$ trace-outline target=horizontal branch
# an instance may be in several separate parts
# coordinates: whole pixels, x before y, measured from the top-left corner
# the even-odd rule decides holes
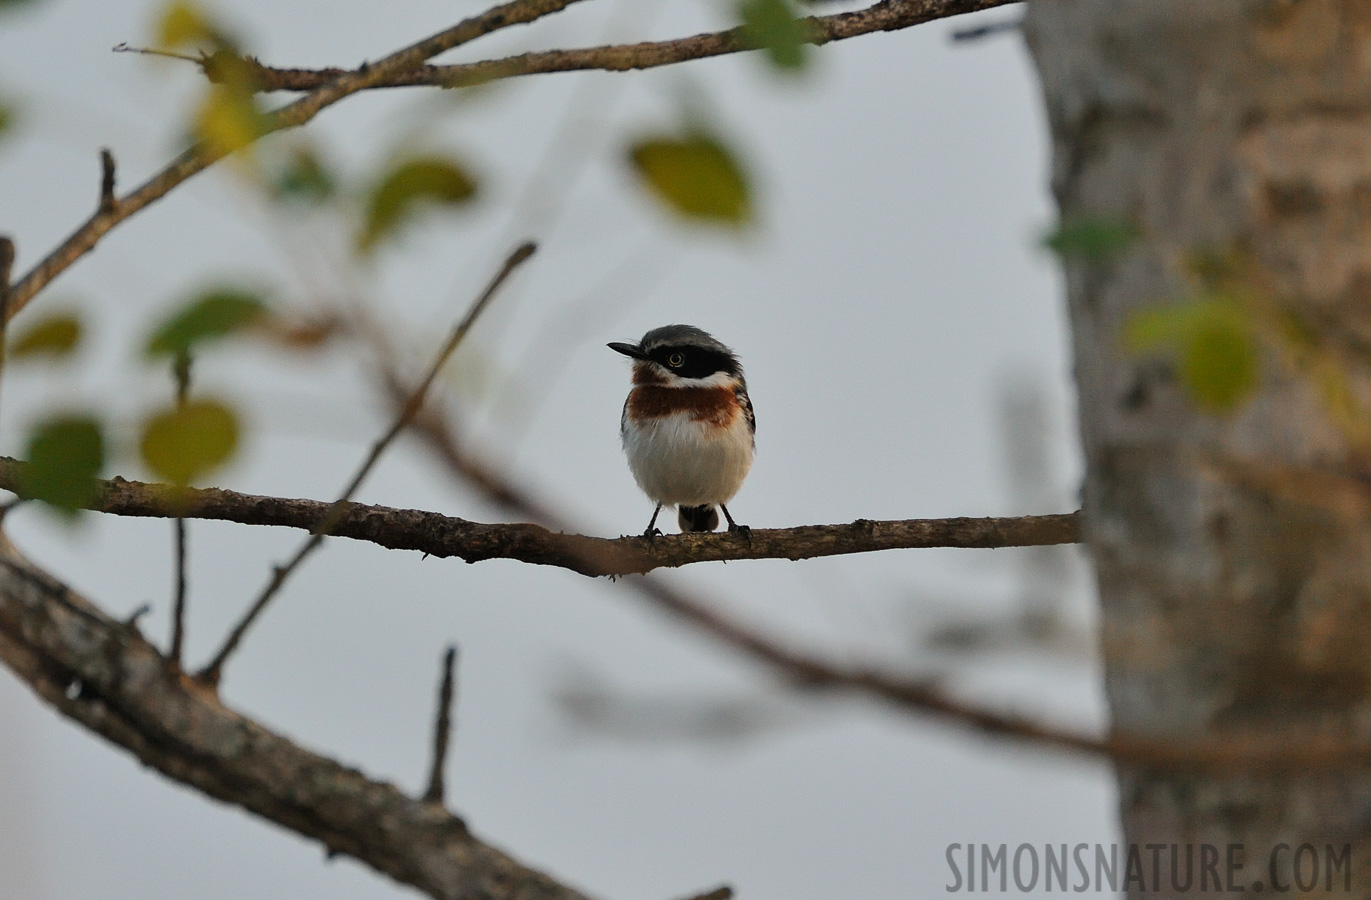
[[[391,549],[417,550],[437,557],[457,557],[469,562],[504,559],[565,568],[589,576],[637,574],[699,562],[756,559],[799,559],[890,550],[942,547],[993,548],[1066,544],[1078,541],[1078,513],[1023,517],[923,519],[884,521],[862,520],[840,525],[813,525],[779,529],[751,529],[750,538],[732,533],[667,535],[651,541],[639,536],[611,539],[555,532],[536,524],[485,524],[432,512],[350,503],[330,528],[330,534],[369,542]],[[189,489],[117,479],[99,482],[99,492],[88,509],[123,516],[209,519],[314,530],[336,505],[332,502],[251,495],[220,489]],[[23,495],[25,463],[0,456],[0,488]]]
[[[171,779],[266,818],[441,900],[586,900],[581,894],[527,867],[471,835],[463,821],[437,804],[406,796],[397,788],[302,748],[221,704],[214,692],[185,677],[129,624],[121,623],[29,563],[0,536],[0,660],[57,711],[126,750]]]
[[[758,49],[741,27],[670,40],[574,49],[531,52],[503,58],[462,64],[420,66],[373,84],[376,88],[426,86],[456,88],[524,75],[585,70],[625,71],[646,69]],[[884,0],[862,10],[803,18],[807,44],[821,45],[875,32],[900,30],[931,21],[1020,2],[1016,0]],[[309,69],[269,67],[251,59],[255,84],[263,91],[309,91],[351,73],[340,68]]]

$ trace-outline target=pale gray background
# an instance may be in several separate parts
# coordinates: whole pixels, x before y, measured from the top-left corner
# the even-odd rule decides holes
[[[519,236],[536,236],[544,245],[461,352],[455,379],[477,440],[595,534],[639,532],[651,510],[622,463],[616,431],[628,367],[602,345],[678,320],[707,328],[742,353],[759,417],[757,467],[731,509],[760,527],[882,518],[1065,511],[1078,476],[1059,278],[1036,241],[1051,221],[1044,128],[1033,75],[1017,35],[952,45],[953,28],[1015,16],[1012,9],[826,47],[804,79],[779,79],[754,58],[721,59],[646,73],[537,76],[464,99],[428,91],[376,92],[327,111],[309,132],[347,173],[361,177],[401,144],[455,150],[485,175],[487,190],[475,211],[436,219],[387,254],[364,288],[422,357]],[[424,779],[436,664],[445,641],[462,644],[460,703],[449,799],[481,835],[599,897],[665,899],[728,881],[748,900],[932,896],[948,882],[947,843],[1114,841],[1113,787],[1103,766],[996,743],[871,704],[778,701],[762,674],[644,606],[628,591],[561,571],[496,561],[471,566],[335,540],[298,575],[226,672],[226,701],[310,746],[412,790]],[[325,862],[319,847],[173,785],[47,711],[7,674],[0,674],[0,898],[390,898],[404,891],[351,861]],[[339,239],[329,223],[275,215],[226,171],[212,171],[118,231],[17,320],[71,303],[99,326],[79,369],[6,373],[0,452],[20,453],[23,426],[47,409],[94,406],[112,415],[131,444],[139,414],[167,396],[167,378],[136,357],[148,325],[209,277],[241,276],[279,287],[295,304],[358,286],[332,259]],[[24,106],[23,133],[0,144],[0,228],[17,238],[23,270],[91,211],[99,146],[114,148],[124,188],[153,172],[173,151],[200,83],[193,68],[108,52],[118,41],[148,42],[157,3],[49,0],[0,17],[0,89]],[[946,670],[965,694],[1089,728],[1104,720],[1093,662],[1019,652],[959,661],[920,650],[918,632],[937,616],[1009,613],[1023,593],[1025,551],[911,551],[819,561],[707,564],[668,574],[784,635],[846,659],[872,655],[910,671]],[[326,498],[336,495],[383,421],[350,352],[295,362],[241,346],[213,351],[199,366],[197,389],[234,399],[252,420],[247,452],[216,482],[245,491]],[[620,151],[629,136],[676,124],[693,105],[729,136],[755,170],[763,226],[744,240],[679,227],[637,190]],[[214,6],[267,62],[355,65],[481,9],[475,1],[235,0]],[[117,614],[151,601],[147,632],[166,634],[171,524],[90,517],[74,530],[25,508],[11,528],[21,546]],[[190,656],[202,659],[300,533],[194,522]],[[461,58],[614,39],[677,36],[728,25],[726,3],[599,0],[463,49]],[[733,739],[588,728],[568,719],[554,697],[590,678],[656,710],[722,696],[757,702],[770,726]],[[500,514],[449,482],[412,444],[389,455],[360,499],[491,520]],[[1015,486],[1008,477],[1001,398],[1011,385],[1039,385],[1048,399],[1051,485]],[[1088,592],[1076,564],[1059,591],[1076,618],[1088,625]],[[126,453],[109,471],[145,478]]]

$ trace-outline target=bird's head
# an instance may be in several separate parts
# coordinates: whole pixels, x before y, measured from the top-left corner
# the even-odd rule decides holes
[[[668,325],[648,331],[638,343],[611,342],[608,347],[634,360],[634,383],[677,387],[734,385],[742,380],[742,367],[736,355],[726,346],[701,329],[687,325]]]

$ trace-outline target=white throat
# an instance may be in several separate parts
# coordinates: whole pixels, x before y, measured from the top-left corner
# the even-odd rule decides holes
[[[654,363],[639,363],[639,365],[652,366],[653,373],[659,380],[655,382],[639,386],[656,386],[672,388],[716,388],[723,387],[733,389],[740,385],[739,379],[735,376],[726,372],[716,372],[703,378],[683,378]]]

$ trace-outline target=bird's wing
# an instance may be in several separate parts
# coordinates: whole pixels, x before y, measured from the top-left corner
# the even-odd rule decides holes
[[[742,408],[747,421],[750,432],[755,436],[756,427],[755,412],[746,388],[745,383],[741,382],[734,389],[735,397]]]

